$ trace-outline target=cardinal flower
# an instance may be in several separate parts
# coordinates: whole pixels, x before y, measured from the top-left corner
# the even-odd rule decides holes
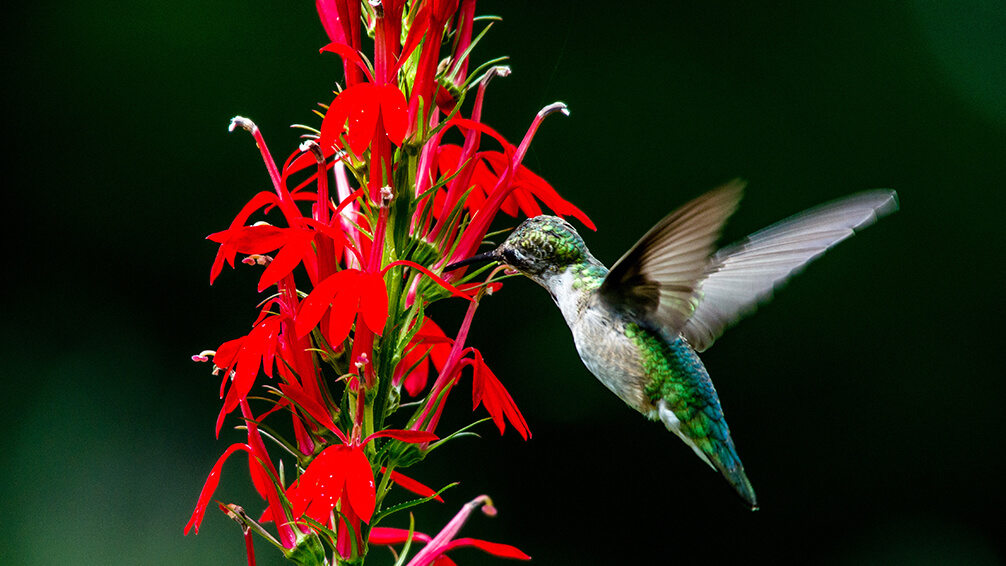
[[[345,557],[351,556],[353,548],[359,549],[362,543],[360,522],[369,523],[374,513],[376,502],[376,489],[373,470],[364,450],[365,445],[376,438],[387,437],[407,443],[424,443],[438,440],[436,435],[413,431],[385,430],[371,435],[358,444],[329,446],[313,459],[304,472],[285,492],[294,521],[301,521],[304,517],[337,530],[339,553]],[[413,490],[430,490],[419,483],[399,475],[398,479]],[[264,522],[272,521],[281,508],[270,506],[263,514],[260,520]],[[337,507],[339,518],[332,516]]]
[[[505,429],[505,419],[509,421],[526,441],[531,435],[530,431],[524,418],[508,392],[485,363],[479,350],[473,349],[474,360],[470,363],[474,367],[473,384],[473,410],[477,408],[480,403],[484,405],[502,434]]]
[[[340,138],[345,136],[353,153],[359,156],[370,144],[379,125],[383,128],[389,140],[396,145],[401,145],[407,124],[406,101],[401,91],[395,85],[378,85],[370,83],[360,83],[349,88],[338,94],[331,104],[322,123],[319,144],[323,146],[341,145]]]
[[[305,336],[318,325],[327,311],[329,315],[327,322],[327,331],[323,331],[330,345],[341,344],[348,335],[354,319],[359,312],[359,319],[374,333],[381,336],[388,316],[388,296],[384,280],[380,274],[373,274],[354,269],[345,269],[334,274],[318,284],[302,304],[296,320],[296,332],[299,338]]]
[[[437,371],[442,369],[451,349],[451,341],[431,318],[425,316],[421,327],[412,339],[406,349],[406,354],[401,361],[395,374],[395,383],[400,384],[404,380],[404,386],[409,395],[415,397],[425,388],[428,378],[431,364]]]

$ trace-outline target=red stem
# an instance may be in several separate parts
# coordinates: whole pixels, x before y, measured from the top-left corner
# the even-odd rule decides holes
[[[424,423],[429,415],[433,404],[442,391],[449,387],[456,379],[456,375],[460,370],[459,363],[465,350],[464,343],[467,337],[475,311],[478,305],[478,301],[472,301],[469,306],[452,348],[427,399],[427,403],[422,412],[419,419],[413,424],[413,430],[424,430],[432,433],[436,426],[438,418],[433,418],[424,427]],[[439,406],[443,406],[446,398],[441,401]]]

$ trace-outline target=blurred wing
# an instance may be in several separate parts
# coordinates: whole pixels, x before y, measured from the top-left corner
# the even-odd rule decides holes
[[[696,308],[698,286],[707,273],[714,246],[728,217],[735,211],[742,196],[744,182],[735,180],[689,202],[663,219],[641,238],[611,269],[598,291],[605,301],[633,317],[667,329],[670,335],[677,335]]]
[[[884,216],[898,210],[897,194],[891,190],[876,190],[856,194],[800,213],[749,236],[716,252],[709,265],[708,277],[700,284],[698,291],[698,306],[680,331],[698,352],[707,349],[730,326],[772,297],[773,291],[828,249]]]

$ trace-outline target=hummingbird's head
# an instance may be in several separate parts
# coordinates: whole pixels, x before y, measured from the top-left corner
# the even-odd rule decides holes
[[[489,261],[499,262],[528,277],[549,290],[551,285],[569,266],[579,264],[601,265],[589,252],[576,230],[566,221],[555,216],[542,215],[526,220],[514,230],[502,244],[495,249],[445,266],[444,271],[449,271],[470,264]]]
[[[550,272],[556,273],[561,272],[570,265],[586,261],[590,254],[576,230],[566,221],[555,216],[541,215],[525,221],[492,253],[495,259],[533,279],[546,275]]]

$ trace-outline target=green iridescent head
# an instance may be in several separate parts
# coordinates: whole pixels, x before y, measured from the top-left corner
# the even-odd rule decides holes
[[[560,272],[567,266],[592,259],[579,234],[568,222],[555,216],[541,215],[525,221],[512,232],[505,242],[494,251],[495,258],[526,275],[540,275],[548,271]]]

